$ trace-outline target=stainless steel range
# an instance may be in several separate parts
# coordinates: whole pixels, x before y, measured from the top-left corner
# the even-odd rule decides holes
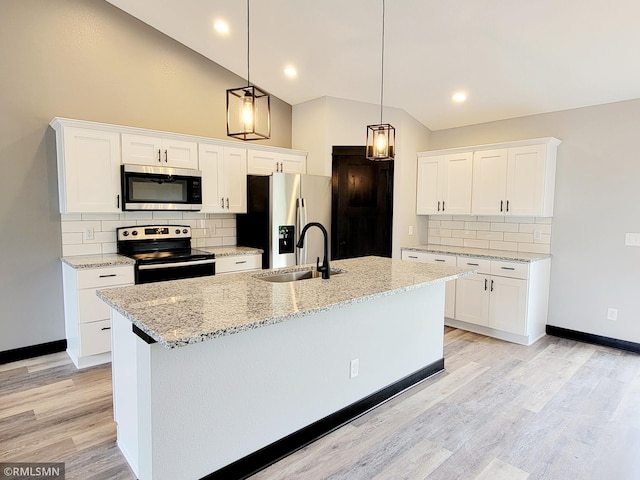
[[[215,274],[215,255],[205,251],[191,248],[191,227],[182,225],[146,225],[117,228],[117,250],[119,254],[127,256],[135,260],[135,283],[138,284],[205,276]]]

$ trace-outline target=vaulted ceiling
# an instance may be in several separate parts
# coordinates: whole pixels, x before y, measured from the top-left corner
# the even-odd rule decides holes
[[[640,2],[633,0],[386,0],[385,31],[384,105],[403,109],[432,130],[631,99],[640,97],[640,62],[636,51],[640,42]],[[252,0],[250,10],[250,62],[251,82],[293,105],[319,97],[330,96],[376,104],[380,103],[382,0]],[[246,1],[240,0],[106,0],[116,6],[240,76],[247,77],[247,44]],[[213,29],[215,20],[225,20],[229,26],[228,34],[220,34]],[[450,97],[459,90],[467,93],[467,101],[455,104]],[[293,65],[298,73],[296,78],[287,77],[282,70]]]

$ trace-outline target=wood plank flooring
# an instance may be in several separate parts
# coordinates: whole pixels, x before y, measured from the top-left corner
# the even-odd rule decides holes
[[[455,329],[445,329],[445,370],[388,402],[251,477],[252,480],[293,479],[315,480],[452,479],[503,480],[546,479],[636,480],[640,478],[640,355],[548,336],[528,348]],[[110,365],[77,371],[64,352],[0,366],[0,461],[65,461],[68,480],[135,479],[115,444],[115,425],[112,418]]]

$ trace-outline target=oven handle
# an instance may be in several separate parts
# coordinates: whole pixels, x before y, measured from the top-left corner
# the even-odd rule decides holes
[[[178,267],[187,266],[201,265],[208,264],[214,264],[216,259],[207,259],[205,260],[190,261],[167,263],[157,264],[143,265],[139,265],[138,268],[140,270],[147,270],[162,269]]]

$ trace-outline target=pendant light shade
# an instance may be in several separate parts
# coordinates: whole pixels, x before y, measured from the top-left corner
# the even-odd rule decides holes
[[[380,123],[375,125],[367,125],[366,158],[373,161],[390,161],[394,159],[395,155],[395,129],[391,124],[382,124],[383,110],[384,76],[384,31],[385,9],[385,0],[382,0],[382,43],[381,66],[381,83],[380,106]]]
[[[236,138],[247,141],[254,140],[269,139],[271,132],[270,109],[270,95],[263,90],[250,84],[250,38],[249,34],[250,28],[249,0],[247,0],[247,86],[226,90],[227,104],[227,135]]]

